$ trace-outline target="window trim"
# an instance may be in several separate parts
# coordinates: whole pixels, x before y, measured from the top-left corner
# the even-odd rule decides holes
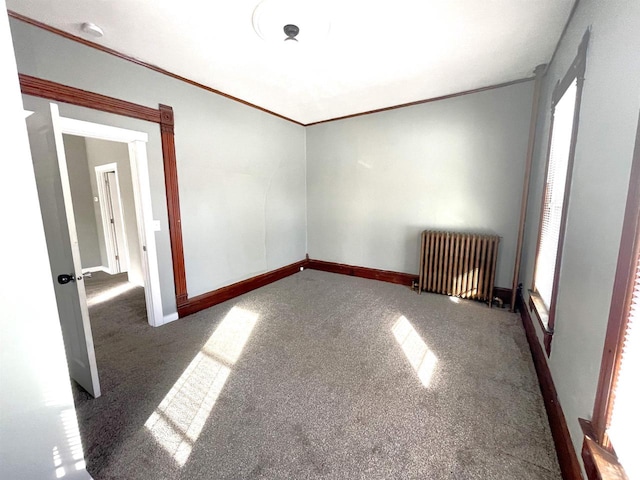
[[[640,116],[639,116],[622,232],[609,316],[606,333],[592,420],[588,421],[580,419],[582,423],[590,424],[590,429],[584,429],[583,460],[595,473],[599,473],[598,464],[594,465],[592,452],[598,449],[609,454],[610,461],[619,466],[613,447],[606,433],[613,409],[613,383],[620,364],[622,350],[626,329],[626,323],[633,294],[633,289],[636,275],[637,257],[640,252]]]
[[[557,82],[552,95],[552,106],[547,148],[543,190],[538,228],[535,259],[530,293],[530,309],[538,320],[543,332],[545,349],[548,357],[551,352],[551,342],[555,326],[555,314],[564,241],[569,203],[573,169],[579,126],[579,121],[586,66],[586,57],[590,34],[588,29],[584,35],[578,48],[577,55],[563,78]],[[555,107],[574,80],[577,80],[577,86],[573,122],[568,161],[557,251],[551,300],[548,308],[544,303],[536,288],[535,282],[541,243],[541,236],[546,194],[547,194],[547,183],[555,118]]]

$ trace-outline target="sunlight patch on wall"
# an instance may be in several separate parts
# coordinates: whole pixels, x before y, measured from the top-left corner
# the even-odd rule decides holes
[[[93,306],[113,299],[137,287],[135,284],[129,283],[125,283],[120,285],[115,286],[93,297],[87,298],[87,306]]]
[[[392,328],[392,332],[396,340],[401,347],[410,364],[416,373],[420,381],[424,387],[429,387],[438,361],[434,353],[428,348],[426,344],[405,316],[400,316]]]
[[[258,318],[258,314],[237,307],[233,307],[146,422],[145,426],[166,451],[170,453],[180,467],[184,466],[231,372],[231,368],[239,358]]]

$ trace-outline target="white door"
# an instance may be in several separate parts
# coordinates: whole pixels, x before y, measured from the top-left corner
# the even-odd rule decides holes
[[[27,125],[50,263],[70,375],[74,380],[95,397],[100,396],[100,387],[82,272],[69,180],[57,105],[51,103],[49,108],[36,112],[27,118]]]
[[[116,267],[112,273],[122,273],[128,271],[128,248],[126,239],[120,193],[116,171],[107,171],[102,174],[105,184],[105,192],[106,196],[105,200],[108,217],[110,241],[114,248],[114,263]]]

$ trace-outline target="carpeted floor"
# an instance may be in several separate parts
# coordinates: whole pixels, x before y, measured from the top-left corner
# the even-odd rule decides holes
[[[94,400],[78,395],[77,409],[89,471],[95,479],[230,479],[253,478],[289,479],[560,479],[560,474],[544,408],[523,329],[516,315],[480,304],[429,294],[418,295],[403,286],[307,270],[192,316],[155,329],[146,324],[142,291],[128,290],[112,312],[107,302],[90,308],[103,396]]]

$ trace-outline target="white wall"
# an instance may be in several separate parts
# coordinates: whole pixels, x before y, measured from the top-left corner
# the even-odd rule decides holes
[[[640,103],[640,2],[633,0],[610,2],[582,0],[561,44],[557,56],[544,80],[538,125],[538,132],[527,219],[524,262],[520,280],[526,288],[531,288],[548,140],[552,91],[557,81],[563,77],[577,53],[578,46],[587,27],[592,26],[587,62],[567,222],[567,227],[558,294],[555,328],[549,365],[579,458],[582,438],[578,417],[588,418],[592,415],[615,272]]]
[[[78,241],[83,269],[104,266],[98,232],[93,198],[95,194],[92,189],[85,142],[84,138],[72,135],[63,135],[65,155],[67,161]]]
[[[175,116],[175,136],[188,295],[194,296],[220,287],[303,259],[306,253],[305,131],[303,127],[109,55],[12,19],[11,25],[19,71],[28,74],[156,108],[161,103],[173,106]],[[175,312],[175,296],[169,238],[159,127],[150,123],[61,104],[61,115],[147,132],[150,136],[148,146],[153,213],[161,223],[161,231],[156,234],[164,316]]]
[[[144,282],[136,215],[131,167],[131,163],[127,144],[91,138],[85,139],[91,186],[94,196],[98,196],[98,191],[95,167],[116,162],[120,194],[121,206],[123,214],[125,232],[129,257],[128,274],[129,281],[135,284],[143,286]],[[101,227],[100,231],[103,232],[101,211],[98,204],[97,212]],[[101,235],[101,243],[105,244],[104,234]],[[109,265],[105,257],[102,265]]]
[[[4,223],[19,228],[19,235],[1,235],[0,244],[4,253],[3,260],[4,275],[0,276],[0,303],[2,307],[0,324],[0,477],[10,479],[57,479],[64,468],[65,479],[85,479],[90,478],[83,465],[72,458],[73,441],[78,439],[78,431],[70,384],[38,199],[11,42],[7,17],[3,15],[0,20],[0,78],[3,113],[0,120],[3,137],[3,148],[10,160],[8,174],[0,175],[0,209]],[[0,0],[0,10],[5,11],[5,0]],[[25,274],[29,275],[28,282],[20,281]],[[20,198],[19,207],[15,199]]]
[[[499,234],[501,238],[496,285],[511,288],[521,193],[531,107],[533,81],[479,93],[310,127],[307,131],[308,247],[310,258],[410,273],[418,273],[420,232],[426,228]]]

